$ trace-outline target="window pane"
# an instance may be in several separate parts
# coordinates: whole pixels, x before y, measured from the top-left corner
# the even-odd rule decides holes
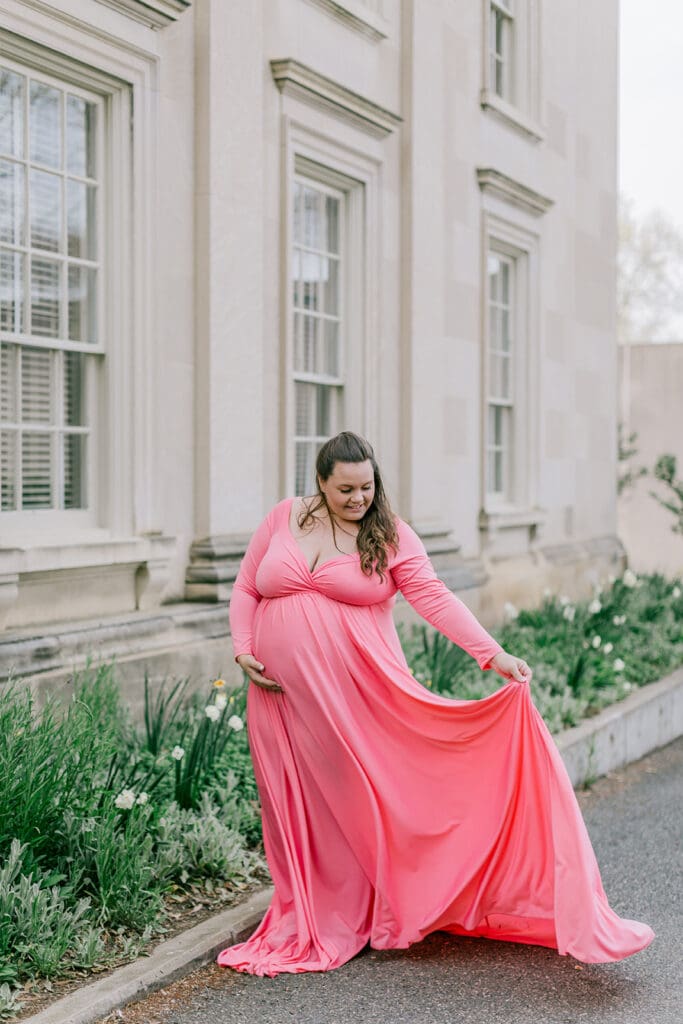
[[[24,218],[25,206],[24,183],[24,166],[0,160],[0,241],[15,245],[24,245]]]
[[[68,252],[69,256],[92,260],[96,259],[95,215],[96,189],[92,186],[69,180],[67,187],[67,218]]]
[[[339,200],[331,196],[326,196],[326,228],[327,237],[326,248],[329,253],[339,254]]]
[[[24,299],[25,257],[16,252],[0,251],[0,329],[15,333],[23,333],[25,329],[25,303]]]
[[[303,186],[303,213],[304,217],[303,232],[303,239],[304,245],[310,248],[323,249],[323,236],[322,197],[317,191]]]
[[[322,273],[321,268],[321,258],[316,255],[305,252],[301,254],[302,266],[302,285],[303,307],[310,310],[319,310],[321,306],[319,291]]]
[[[86,436],[81,434],[66,434],[63,439],[64,445],[64,508],[84,508],[87,504],[85,490],[85,482],[86,476],[85,467],[86,445]]]
[[[293,224],[293,239],[295,244],[302,244],[304,231],[303,229],[304,217],[304,186],[300,183],[296,181],[294,189]]]
[[[490,253],[487,260],[487,267],[489,279],[489,296],[492,301],[497,301],[499,297],[499,293],[498,289],[499,283],[500,259],[494,254]]]
[[[54,337],[59,337],[59,295],[60,265],[56,262],[35,258],[31,259],[31,330],[35,335]]]
[[[510,323],[510,309],[500,309],[500,336],[499,341],[501,349],[506,352],[509,352],[511,348]]]
[[[76,266],[69,266],[68,279],[69,303],[68,302],[69,340],[97,343],[96,306],[96,273],[94,269]]]
[[[32,162],[59,169],[62,165],[60,121],[60,111],[62,94],[56,89],[39,82],[32,81],[30,87],[30,152]]]
[[[337,321],[327,320],[324,323],[324,360],[323,373],[333,376],[339,376],[341,372],[340,368],[339,349],[339,324]]]
[[[7,423],[17,423],[17,404],[16,400],[17,378],[16,370],[18,349],[15,345],[0,344],[0,421]]]
[[[323,276],[324,288],[324,299],[323,308],[328,314],[339,315],[339,264],[337,260],[333,259],[325,259],[321,261],[321,268]]]
[[[316,385],[298,382],[295,386],[295,433],[299,436],[309,436],[315,434],[315,395]]]
[[[67,99],[67,123],[66,127],[67,137],[67,169],[69,173],[84,177],[96,177],[95,154],[95,120],[97,111],[95,105],[81,98],[69,95]]]
[[[304,442],[298,441],[295,445],[295,491],[297,495],[306,495],[315,493],[315,461],[320,445],[314,442]]]
[[[18,436],[16,431],[2,430],[0,434],[0,511],[8,511],[16,509],[16,482],[17,474],[16,470],[17,464],[16,449]]]
[[[4,69],[0,73],[0,153],[18,157],[22,157],[24,152],[24,99],[25,77]]]
[[[296,310],[303,305],[303,291],[301,281],[302,263],[301,250],[295,249],[293,253],[292,264],[293,294],[293,305]]]
[[[25,348],[21,349],[21,417],[23,423],[48,423],[52,422],[51,393],[51,368],[52,352],[47,349]]]
[[[52,507],[52,490],[51,467],[52,463],[51,450],[51,434],[45,433],[23,432],[21,441],[22,475],[22,507],[29,509],[48,508]]]
[[[85,361],[87,357],[80,353],[66,352],[64,356],[64,423],[69,426],[86,426],[85,397],[85,377],[86,365]]]
[[[56,175],[33,169],[30,173],[31,243],[32,247],[56,252],[60,248],[62,213],[61,209],[62,179]]]
[[[319,330],[320,322],[317,318],[310,316],[302,316],[301,320],[302,332],[301,347],[299,364],[295,366],[295,371],[312,373],[316,372],[316,363],[317,335]]]

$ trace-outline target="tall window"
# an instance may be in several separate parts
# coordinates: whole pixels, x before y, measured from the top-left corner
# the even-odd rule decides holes
[[[515,288],[514,284],[515,260],[491,250],[488,256],[488,385],[487,408],[486,469],[487,492],[490,496],[509,501],[511,494],[513,449],[514,381],[515,374],[514,357]]]
[[[99,210],[101,185],[98,136],[103,124],[98,98],[20,69],[0,65],[0,512],[88,508],[90,484],[88,470],[91,425],[88,417],[87,384],[91,370],[89,353],[98,343],[98,284],[101,271]]]
[[[490,87],[496,95],[510,102],[514,100],[513,87],[514,20],[513,0],[490,0],[489,37]]]
[[[295,395],[294,455],[296,495],[310,493],[314,487],[314,469],[316,455],[323,442],[341,429],[344,377],[342,358],[342,341],[344,325],[343,305],[344,243],[343,234],[345,197],[344,193],[303,177],[296,177],[294,189],[292,275],[293,301],[293,371]]]

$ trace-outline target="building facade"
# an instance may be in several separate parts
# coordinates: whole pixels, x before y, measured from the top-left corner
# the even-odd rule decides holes
[[[676,459],[676,479],[680,480],[683,473],[683,342],[653,343],[623,344],[619,345],[619,420],[622,425],[624,440],[634,433],[635,454],[622,466],[622,472],[630,470],[634,477],[632,484],[624,488],[618,503],[618,534],[628,553],[629,563],[636,572],[659,572],[668,577],[683,576],[683,534],[672,529],[676,522],[675,515],[654,499],[651,492],[675,505],[675,497],[666,485],[654,477],[654,467],[660,456],[670,454]],[[641,467],[649,470],[646,476],[637,475]]]
[[[623,553],[616,536],[616,349],[615,326],[617,1],[460,0],[5,0],[0,11],[0,670],[51,684],[93,650],[139,679],[142,661],[154,672],[228,672],[227,611],[231,584],[250,533],[269,507],[285,494],[310,493],[316,447],[338,429],[353,429],[372,439],[396,510],[420,532],[442,575],[492,625],[506,602],[533,602],[547,585],[577,592],[618,565]]]

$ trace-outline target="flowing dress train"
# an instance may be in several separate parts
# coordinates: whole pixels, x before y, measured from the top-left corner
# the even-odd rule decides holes
[[[410,674],[393,621],[392,610],[398,590],[426,620],[471,654],[484,670],[501,647],[436,575],[418,535],[399,518],[399,544],[384,580],[362,574],[358,554],[343,554],[311,569],[289,525],[292,498],[283,500],[268,514],[251,540],[234,587],[230,615],[235,655],[252,652],[265,666],[265,674],[282,684],[283,693],[250,686],[247,711],[249,741],[262,807],[265,850],[274,885],[274,897],[260,925],[248,940],[220,952],[217,963],[258,975],[331,969],[345,963],[369,942],[375,949],[404,948],[435,930],[547,946],[586,962],[615,961],[645,948],[655,935],[647,925],[618,917],[607,902],[592,846],[571,784],[554,741],[532,701],[528,684],[508,683],[481,700],[450,700],[426,690]]]

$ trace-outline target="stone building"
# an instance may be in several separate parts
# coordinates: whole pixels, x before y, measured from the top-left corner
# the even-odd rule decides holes
[[[618,501],[618,535],[627,552],[630,566],[637,572],[659,572],[668,577],[683,576],[683,534],[671,529],[677,523],[674,515],[655,500],[651,491],[670,503],[674,497],[670,490],[652,474],[659,456],[670,454],[676,458],[678,480],[683,474],[683,341],[664,343],[632,343],[619,345],[619,421],[623,424],[624,438],[634,433],[636,453],[622,469],[634,472],[633,484],[625,488]],[[645,476],[636,475],[641,466],[649,471]]]
[[[419,530],[441,573],[490,626],[506,602],[531,602],[548,586],[577,592],[621,563],[616,530],[616,357],[615,316],[617,0],[326,0],[4,0],[0,8],[0,669],[50,685],[91,652],[116,659],[130,679],[139,680],[141,664],[169,674],[230,672],[227,609],[231,583],[250,532],[277,498],[311,489],[312,462],[320,440],[345,427],[366,434],[375,446],[395,508]]]

